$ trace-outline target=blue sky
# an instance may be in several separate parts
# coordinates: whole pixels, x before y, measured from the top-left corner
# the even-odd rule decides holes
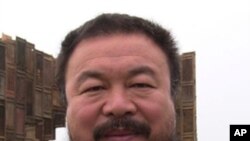
[[[124,1],[110,0],[103,1],[99,0],[88,1],[64,0],[55,0],[51,1],[47,0],[21,0],[0,0],[0,33],[5,33],[14,37],[19,36],[35,44],[36,48],[54,56],[58,55],[60,44],[64,37],[71,29],[75,28],[90,19],[103,12],[113,12],[126,13],[138,16],[155,21],[171,31],[176,39],[181,52],[196,51],[196,82],[197,104],[197,119],[198,141],[210,141],[212,140],[229,141],[229,124],[250,124],[250,72],[250,13],[250,0],[191,0],[187,1],[183,0],[147,0],[136,0],[138,1],[128,0]]]

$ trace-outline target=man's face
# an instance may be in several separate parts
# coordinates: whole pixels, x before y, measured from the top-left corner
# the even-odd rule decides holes
[[[114,35],[92,38],[84,40],[77,45],[69,60],[66,73],[66,93],[68,104],[66,117],[68,125],[69,133],[73,141],[171,141],[175,125],[175,112],[173,103],[170,92],[170,76],[169,67],[165,55],[156,44],[147,37],[141,34],[116,34]]]

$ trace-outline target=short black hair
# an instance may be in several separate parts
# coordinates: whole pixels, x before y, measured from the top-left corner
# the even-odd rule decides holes
[[[57,69],[56,82],[60,91],[62,97],[66,105],[67,103],[65,89],[65,75],[67,67],[68,61],[73,51],[79,42],[86,39],[100,36],[111,35],[119,33],[123,34],[138,33],[145,35],[157,44],[164,53],[166,57],[169,67],[170,67],[171,95],[175,96],[178,90],[179,81],[180,77],[179,58],[178,50],[175,42],[169,31],[163,28],[159,25],[155,23],[135,16],[131,16],[126,14],[116,14],[105,13],[107,14],[102,14],[93,19],[88,21],[84,24],[68,33],[61,45],[61,49],[59,54],[57,58]]]

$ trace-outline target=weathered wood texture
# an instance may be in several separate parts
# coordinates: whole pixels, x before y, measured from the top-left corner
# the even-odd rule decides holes
[[[65,126],[65,108],[60,99],[58,90],[56,88],[54,78],[55,60],[52,56],[35,49],[34,44],[30,43],[24,39],[18,37],[14,40],[8,35],[3,34],[0,40],[0,141],[47,141],[53,139],[55,136],[55,128]]]
[[[178,140],[183,141],[197,141],[197,137],[196,118],[196,101],[195,80],[195,53],[193,52],[188,52],[190,53],[185,53],[180,56],[181,78],[181,82],[179,92],[177,95],[175,103],[176,103],[177,124],[177,128],[176,131],[178,138]]]

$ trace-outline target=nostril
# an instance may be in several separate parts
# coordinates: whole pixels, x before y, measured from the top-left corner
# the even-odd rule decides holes
[[[116,109],[112,109],[104,112],[105,115],[111,117],[117,117],[130,116],[135,115],[133,114],[136,113],[131,110],[127,110],[119,108],[121,109],[117,108],[114,108]]]
[[[126,115],[134,115],[136,112],[137,111],[136,104],[129,100],[123,99],[117,99],[115,100],[110,100],[105,103],[102,108],[103,113],[105,116],[109,116],[120,117]]]

